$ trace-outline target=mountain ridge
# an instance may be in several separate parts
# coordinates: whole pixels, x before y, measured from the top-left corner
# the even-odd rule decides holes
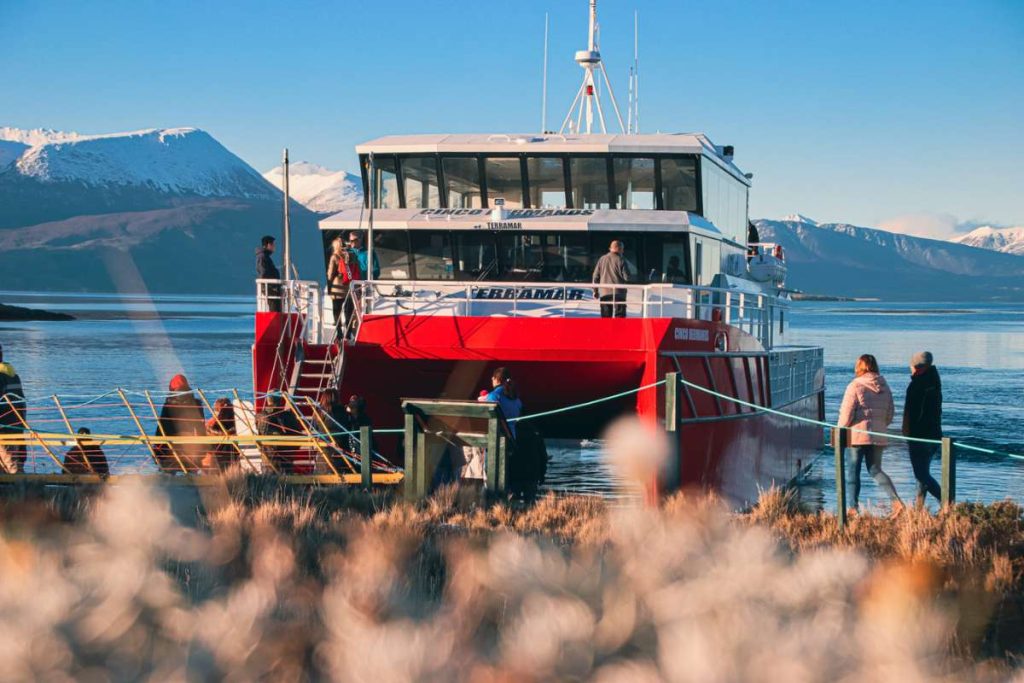
[[[762,241],[777,242],[783,246],[789,268],[787,287],[813,294],[909,300],[933,300],[1006,299],[1024,296],[1024,263],[1019,256],[980,249],[972,246],[841,223],[816,223],[759,219],[755,221]]]
[[[335,213],[348,208],[357,208],[363,204],[363,197],[360,177],[343,170],[334,171],[313,163],[302,161],[289,164],[289,195],[312,211],[323,214]],[[278,166],[261,174],[266,180],[279,189],[283,189],[283,166]]]

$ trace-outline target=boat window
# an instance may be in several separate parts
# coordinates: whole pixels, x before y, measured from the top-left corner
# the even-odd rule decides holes
[[[456,260],[457,280],[499,280],[499,273],[496,235],[489,231],[455,231],[456,247]]]
[[[447,195],[447,207],[452,208],[482,208],[482,203],[478,160],[473,157],[446,157],[442,159]]]
[[[507,209],[524,208],[522,182],[522,176],[519,158],[485,158],[485,172],[488,201],[488,206],[494,206],[494,199],[503,198]]]
[[[573,207],[579,209],[610,209],[609,184],[607,161],[606,157],[572,157],[570,161],[570,172],[572,187]]]
[[[543,280],[544,255],[542,241],[542,235],[534,233],[499,233],[501,268],[502,272],[499,279],[505,281],[538,281]]]
[[[654,158],[615,157],[613,161],[613,166],[615,185],[615,204],[618,209],[655,209],[655,179]]]
[[[416,277],[417,280],[450,280],[454,278],[454,270],[451,255],[450,233],[446,231],[439,232],[415,230],[409,233]]]
[[[709,159],[702,157],[701,175],[703,208],[701,213],[710,221],[728,238],[741,244],[745,244],[747,225],[747,196],[748,188],[736,178]]]
[[[400,202],[395,158],[391,156],[375,156],[374,161],[374,177],[373,181],[374,203],[376,208],[393,209],[400,208]]]
[[[408,232],[403,230],[377,230],[374,234],[374,256],[380,267],[380,279],[389,280],[401,280],[410,279],[411,275]]]
[[[687,236],[683,234],[664,234],[650,233],[645,236],[644,263],[647,270],[645,282],[657,283],[690,284],[686,243]]]
[[[592,268],[589,261],[588,237],[583,233],[542,233],[540,237],[543,261],[542,280],[554,282],[585,282],[590,280]]]
[[[412,156],[401,158],[401,168],[404,184],[405,208],[440,208],[440,195],[438,183],[437,162],[436,157],[421,157]]]
[[[696,168],[695,160],[691,157],[680,157],[660,159],[662,191],[662,208],[666,210],[697,212],[697,199]]]
[[[562,158],[554,157],[529,157],[527,161],[527,175],[529,186],[530,207],[535,208],[563,208],[567,206],[567,199],[564,172],[564,162]]]

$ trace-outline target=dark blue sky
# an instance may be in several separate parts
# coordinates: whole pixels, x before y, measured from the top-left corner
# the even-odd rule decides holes
[[[938,233],[966,220],[1024,225],[1024,2],[1017,0],[862,2],[857,3],[601,0],[602,51],[620,101],[625,101],[634,7],[640,14],[643,131],[705,131],[719,144],[735,144],[739,166],[755,174],[751,214],[770,218],[797,211],[815,218]],[[55,2],[47,0],[0,1],[0,126],[45,127],[91,133],[169,126],[201,126],[261,171],[276,164],[282,147],[290,146],[294,157],[334,168],[355,168],[353,145],[380,134],[425,132],[529,132],[539,129],[543,13],[550,12],[549,127],[557,127],[580,80],[571,53],[585,46],[586,0],[339,2]]]

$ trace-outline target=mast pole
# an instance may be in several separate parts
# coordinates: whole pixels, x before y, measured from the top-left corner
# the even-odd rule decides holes
[[[283,216],[284,224],[283,228],[284,248],[284,255],[283,259],[284,269],[284,279],[286,282],[291,280],[291,260],[290,237],[289,193],[289,161],[288,148],[283,149],[283,185],[284,199]]]
[[[368,154],[369,171],[368,175],[370,182],[370,194],[368,224],[367,247],[367,266],[368,274],[363,274],[366,281],[370,283],[372,288],[374,265],[374,207],[376,199],[375,194],[375,188],[376,184],[374,156],[372,151]]]
[[[634,51],[633,84],[633,131],[636,135],[640,133],[639,124],[639,74],[638,51],[638,10],[634,10]]]
[[[549,24],[549,15],[545,13],[544,41],[543,60],[542,95],[541,120],[541,133],[545,132],[547,128],[546,123],[547,83],[548,60]]]

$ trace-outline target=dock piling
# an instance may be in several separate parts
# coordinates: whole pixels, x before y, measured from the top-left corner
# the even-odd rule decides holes
[[[956,447],[953,439],[948,437],[942,438],[941,449],[941,504],[943,509],[947,509],[955,503],[956,495]]]
[[[361,483],[364,488],[370,488],[372,484],[372,458],[373,454],[372,445],[372,427],[368,426],[362,426],[359,428],[360,440],[360,452],[361,460],[360,465]]]
[[[837,518],[840,529],[845,529],[847,521],[846,481],[845,472],[845,454],[848,442],[849,429],[841,427],[832,427],[832,439],[835,462],[835,470]]]

